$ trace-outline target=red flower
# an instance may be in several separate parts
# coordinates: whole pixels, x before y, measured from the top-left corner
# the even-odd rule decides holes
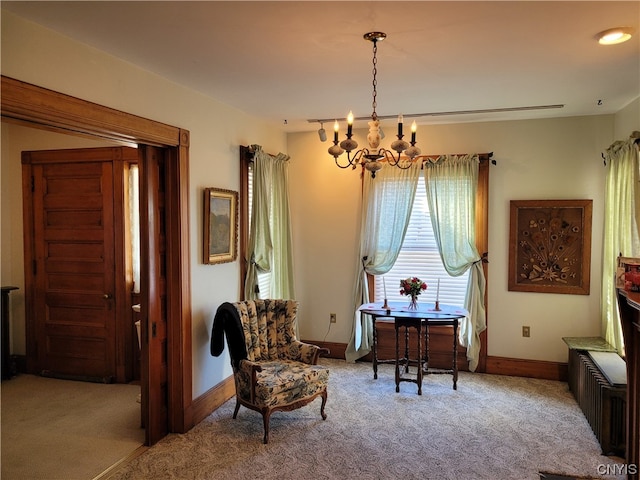
[[[417,296],[421,294],[423,290],[427,290],[427,284],[416,277],[411,277],[400,281],[400,288],[401,286],[400,294],[408,296]]]

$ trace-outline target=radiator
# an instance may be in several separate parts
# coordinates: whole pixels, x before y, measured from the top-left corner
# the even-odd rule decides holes
[[[624,458],[626,437],[626,386],[612,385],[586,351],[570,350],[569,361],[569,387],[586,418],[600,444],[604,455],[616,455]]]

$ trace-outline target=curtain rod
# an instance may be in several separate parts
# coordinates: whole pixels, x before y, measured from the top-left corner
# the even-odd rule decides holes
[[[492,165],[497,165],[497,161],[492,159],[493,155],[493,152],[486,153],[480,153],[476,154],[479,158],[480,161],[490,161]],[[442,157],[447,155],[420,155],[416,157],[416,160],[420,160],[422,162],[429,160],[437,160]],[[454,156],[464,156],[470,154],[447,154]]]
[[[450,154],[429,154],[416,156],[412,161],[419,161],[423,164],[428,161],[436,161],[442,157],[448,156],[458,156],[477,155],[481,163],[482,162],[489,162],[494,165],[497,165],[497,161],[493,159],[493,152],[484,153],[470,154],[466,153]],[[402,159],[408,160],[408,157],[403,156]],[[383,158],[383,159],[379,161],[384,161],[387,159]]]
[[[252,161],[255,154],[255,150],[250,146],[240,146],[245,156],[246,160]],[[492,165],[497,165],[496,160],[492,159],[493,155],[493,152],[488,152],[486,153],[481,153],[477,154],[480,161],[490,161]],[[430,155],[421,155],[415,159],[423,162],[429,160],[436,160],[445,155],[437,155],[434,154]],[[451,154],[449,155],[460,156],[467,155],[469,154]],[[274,158],[276,157],[271,154],[267,154]]]
[[[253,147],[256,145],[253,145],[245,146],[241,145],[241,150],[242,148],[245,156],[245,159],[252,162],[255,155],[256,151]],[[268,155],[273,158],[276,158],[276,155],[271,154],[267,152],[264,152]]]
[[[635,139],[634,142],[635,144],[639,144],[640,142],[640,131],[633,131],[629,137],[629,139]],[[613,143],[605,150],[609,150],[612,147],[620,142],[621,141],[617,141]]]
[[[623,141],[616,141],[610,145],[602,154],[601,152],[601,156],[603,160],[604,166],[606,166],[606,160],[605,152],[608,152],[608,151],[614,147],[622,144],[626,142]],[[640,131],[633,131],[629,137],[629,139],[634,139],[633,144],[636,145],[640,145]]]

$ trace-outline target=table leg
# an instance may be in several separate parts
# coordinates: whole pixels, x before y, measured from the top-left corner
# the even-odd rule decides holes
[[[457,347],[458,343],[457,338],[458,324],[458,320],[456,319],[453,326],[453,384],[453,390],[457,390],[458,369],[457,368]]]
[[[395,377],[396,389],[396,393],[398,393],[400,389],[399,387],[400,381],[400,377],[399,354],[399,333],[398,328],[399,330],[398,324],[396,319],[395,326],[396,355],[395,362]]]
[[[429,323],[427,319],[425,322],[425,343],[424,364],[424,368],[428,370],[429,360]]]
[[[422,321],[420,321],[416,327],[417,331],[418,346],[417,359],[418,366],[417,367],[417,375],[418,391],[418,395],[422,395],[423,366],[422,358]]]
[[[405,325],[404,327],[405,337],[405,351],[404,355],[405,365],[404,369],[405,373],[409,373],[409,335],[410,337],[409,327]]]
[[[377,346],[377,336],[376,317],[372,316],[373,340],[373,365],[374,379],[378,379],[378,369]],[[361,323],[364,318],[362,313],[361,314]]]

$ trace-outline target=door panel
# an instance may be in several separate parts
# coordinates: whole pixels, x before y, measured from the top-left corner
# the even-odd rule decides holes
[[[111,161],[99,161],[79,164],[74,162],[74,153],[69,153],[65,161],[48,162],[54,160],[45,152],[31,152],[29,158],[34,164],[32,170],[34,207],[33,218],[35,256],[34,268],[35,280],[39,294],[34,297],[36,315],[35,326],[38,368],[42,373],[108,381],[115,377],[115,318],[113,304],[114,290],[113,167]]]

